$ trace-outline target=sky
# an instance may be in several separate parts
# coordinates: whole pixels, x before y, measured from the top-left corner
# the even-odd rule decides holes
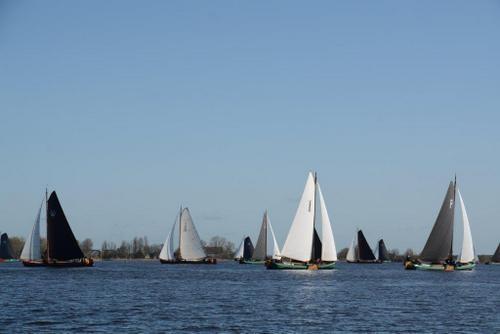
[[[357,228],[361,228],[372,245],[382,236],[389,248],[421,250],[434,223],[448,185],[455,172],[468,212],[477,253],[492,254],[500,241],[500,131],[500,3],[496,1],[272,1],[46,1],[0,0],[0,231],[19,236],[28,235],[47,187],[56,191],[77,239],[92,238],[97,247],[105,240],[118,242],[145,235],[153,243],[163,243],[181,205],[189,207],[202,240],[219,234],[237,244],[245,234],[256,240],[263,213],[266,208],[280,244],[284,243],[309,171],[317,171],[332,223],[337,249],[348,246]],[[456,212],[456,253],[461,242],[460,211]]]

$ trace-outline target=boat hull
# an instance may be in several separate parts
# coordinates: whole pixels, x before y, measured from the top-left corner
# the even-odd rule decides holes
[[[89,258],[84,258],[79,261],[58,261],[54,260],[52,261],[46,262],[46,266],[51,267],[58,268],[79,267],[92,267],[94,263],[93,259]]]
[[[261,265],[266,263],[266,261],[262,260],[243,260],[243,259],[238,262],[241,264],[246,264],[257,265]]]
[[[321,263],[311,263],[289,262],[282,262],[270,261],[266,263],[266,268],[272,270],[331,270],[335,268],[335,262]]]
[[[173,260],[166,260],[160,259],[160,263],[163,264],[217,264],[217,260],[214,258],[210,258],[199,261],[193,261]]]
[[[45,262],[41,261],[24,260],[26,261],[22,261],[22,264],[27,267],[44,267],[48,265]]]
[[[429,271],[444,271],[449,272],[458,270],[459,271],[467,270],[471,270],[475,268],[475,263],[467,263],[445,264],[431,264],[417,263],[413,263],[414,269],[418,270]],[[406,264],[405,263],[405,268],[408,269],[412,269],[410,268],[406,268]]]

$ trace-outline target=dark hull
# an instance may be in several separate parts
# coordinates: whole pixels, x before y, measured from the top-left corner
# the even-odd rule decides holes
[[[41,261],[22,261],[23,265],[27,267],[44,267],[48,265],[45,262]]]
[[[160,263],[163,264],[217,264],[217,260],[213,258],[210,258],[206,259],[198,261],[193,261],[173,260],[166,260],[160,259]]]
[[[380,264],[381,262],[375,260],[371,261],[373,260],[367,261],[350,261],[346,260],[347,263],[362,264]]]
[[[51,261],[46,263],[46,266],[51,267],[59,268],[78,267],[92,267],[94,263],[94,261],[90,258],[84,258],[78,261]]]

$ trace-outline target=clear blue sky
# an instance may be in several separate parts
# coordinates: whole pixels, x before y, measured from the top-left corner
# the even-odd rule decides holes
[[[245,233],[256,239],[263,211],[268,207],[280,244],[284,241],[310,168],[318,171],[339,249],[348,245],[357,226],[363,229],[370,243],[383,236],[389,248],[421,250],[437,214],[448,183],[456,171],[469,214],[477,251],[492,254],[500,239],[500,42],[500,3],[496,1],[321,1],[304,3],[297,1],[12,1],[0,0],[0,230],[23,237],[29,232],[46,185],[56,189],[77,238],[91,237],[97,246],[105,239],[117,242],[140,234],[157,243],[164,241],[180,204],[189,206],[203,240],[219,234],[237,243]]]

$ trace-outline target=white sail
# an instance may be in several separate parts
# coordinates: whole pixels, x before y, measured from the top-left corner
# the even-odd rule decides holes
[[[352,262],[356,262],[356,234],[353,238],[349,248],[348,252],[346,256],[346,260]]]
[[[463,229],[463,239],[462,248],[459,261],[463,263],[473,262],[475,258],[474,254],[474,250],[471,232],[469,221],[463,199],[459,190],[457,188],[460,201],[461,209],[462,213]]]
[[[319,195],[322,226],[322,248],[321,261],[337,261],[337,254],[334,239],[334,237],[329,217],[319,183],[317,185]]]
[[[299,261],[306,262],[310,260],[313,240],[315,207],[315,180],[313,174],[309,173],[305,188],[298,206],[295,217],[290,228],[289,232],[280,256]]]
[[[41,259],[40,238],[40,219],[42,206],[40,206],[35,222],[31,231],[27,238],[20,257],[21,260],[37,260]]]
[[[281,259],[281,257],[279,247],[275,237],[274,231],[273,229],[270,221],[268,217],[267,223],[272,236],[273,244],[272,258],[275,259]]]
[[[167,237],[159,255],[159,259],[169,261],[175,260],[173,243],[173,239],[175,228],[177,224],[177,219],[176,219],[168,236]]]
[[[244,247],[245,237],[244,237],[241,242],[240,245],[237,250],[234,257],[235,259],[239,259],[243,258],[244,254]]]
[[[201,240],[195,227],[191,216],[188,208],[184,208],[181,213],[180,226],[180,256],[183,260],[190,261],[197,261],[206,258],[206,255],[202,245]]]

